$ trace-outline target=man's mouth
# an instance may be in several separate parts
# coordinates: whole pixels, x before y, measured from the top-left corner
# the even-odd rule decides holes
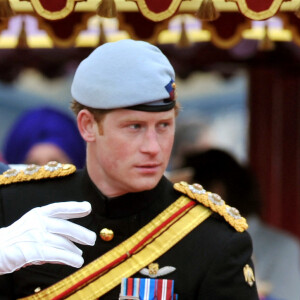
[[[147,164],[139,165],[136,167],[143,173],[154,173],[160,168],[161,164],[157,163],[151,163]]]

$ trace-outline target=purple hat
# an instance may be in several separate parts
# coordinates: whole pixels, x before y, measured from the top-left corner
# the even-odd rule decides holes
[[[54,108],[48,107],[42,107],[27,111],[17,121],[11,129],[4,144],[3,156],[7,163],[12,164],[20,164],[24,162],[29,151],[34,145],[42,143],[49,143],[54,144],[63,150],[77,168],[82,168],[85,164],[86,150],[84,141],[79,133],[76,123],[72,117],[65,113]]]

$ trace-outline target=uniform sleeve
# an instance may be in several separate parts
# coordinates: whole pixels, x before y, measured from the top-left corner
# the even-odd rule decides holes
[[[252,251],[252,244],[250,236],[247,232],[240,233],[236,232],[231,239],[226,242],[220,249],[209,269],[206,276],[199,289],[199,293],[198,300],[255,300],[259,299],[255,282],[252,286],[246,281],[243,269],[247,264],[254,271],[253,263],[251,259]]]

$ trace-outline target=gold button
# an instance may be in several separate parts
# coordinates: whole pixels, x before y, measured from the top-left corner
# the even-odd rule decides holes
[[[112,230],[105,228],[103,228],[100,232],[100,236],[102,240],[106,241],[110,241],[112,240],[114,236],[114,232]]]

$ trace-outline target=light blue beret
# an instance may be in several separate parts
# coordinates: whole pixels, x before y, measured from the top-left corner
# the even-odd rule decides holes
[[[89,107],[103,109],[128,108],[143,110],[167,110],[173,108],[175,104],[175,73],[173,68],[164,54],[156,47],[146,42],[127,39],[105,44],[97,48],[85,59],[81,62],[76,71],[71,88],[72,97],[78,102]]]

